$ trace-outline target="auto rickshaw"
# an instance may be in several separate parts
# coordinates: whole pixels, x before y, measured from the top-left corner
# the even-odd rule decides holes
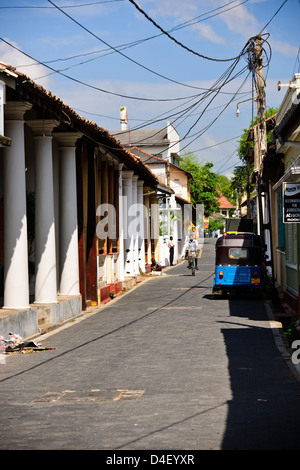
[[[236,232],[238,233],[226,234],[219,237],[216,242],[215,253],[215,276],[213,280],[213,292],[214,296],[223,295],[229,292],[254,292],[262,295],[264,287],[265,270],[264,265],[264,255],[263,248],[260,236],[253,233],[246,233]]]

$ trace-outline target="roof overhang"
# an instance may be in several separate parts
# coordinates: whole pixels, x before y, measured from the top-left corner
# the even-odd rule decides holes
[[[295,100],[290,107],[283,117],[278,125],[274,129],[271,136],[272,143],[276,143],[277,139],[282,146],[286,141],[288,141],[293,132],[298,128],[300,120],[300,93],[298,93]]]
[[[166,186],[159,184],[157,184],[156,187],[157,191],[163,194],[160,194],[166,196],[164,195],[170,196],[175,193],[174,192],[174,191],[170,188]]]
[[[272,190],[276,191],[281,188],[281,185],[285,182],[299,182],[300,180],[300,166],[298,165],[294,165],[296,166],[291,166],[277,182],[273,185]]]

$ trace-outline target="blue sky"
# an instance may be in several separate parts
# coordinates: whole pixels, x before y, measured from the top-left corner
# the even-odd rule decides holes
[[[128,112],[128,124],[131,129],[143,127],[163,128],[169,120],[180,133],[182,153],[193,151],[203,163],[208,161],[214,163],[214,171],[228,176],[239,162],[236,152],[238,138],[249,124],[252,116],[251,92],[252,79],[247,66],[247,56],[242,56],[233,68],[234,61],[224,61],[238,56],[250,38],[263,30],[266,50],[264,76],[266,83],[266,107],[279,107],[287,88],[277,91],[277,82],[287,83],[300,69],[298,52],[300,43],[299,36],[300,0],[156,0],[140,0],[136,3],[152,20],[181,44],[177,43],[160,30],[128,0],[52,0],[0,0],[0,24],[1,36],[6,42],[0,41],[0,60],[15,66],[63,100],[80,114],[108,130],[120,129],[119,108],[126,105]],[[241,101],[240,116],[236,118],[236,104]],[[223,82],[231,66],[232,70],[228,84]],[[206,91],[218,85],[219,93]],[[40,64],[47,64],[52,70]],[[214,60],[204,59],[201,55]]]

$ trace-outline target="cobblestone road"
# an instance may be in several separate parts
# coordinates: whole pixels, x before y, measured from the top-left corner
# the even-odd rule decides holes
[[[206,242],[196,275],[192,277],[186,267],[186,262],[165,271],[165,275],[151,278],[108,304],[97,313],[86,315],[84,320],[75,322],[42,338],[44,345],[56,349],[32,354],[18,354],[8,357],[5,365],[0,365],[0,388],[1,424],[0,449],[52,449],[161,450],[290,449],[300,449],[300,390],[299,383],[275,344],[272,328],[263,302],[254,298],[233,298],[214,300],[211,294],[214,257],[214,244]]]

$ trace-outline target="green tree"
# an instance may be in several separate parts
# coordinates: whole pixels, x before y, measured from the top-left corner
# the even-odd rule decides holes
[[[234,174],[231,180],[231,186],[232,190],[236,195],[238,200],[238,204],[239,208],[241,207],[242,199],[243,196],[246,191],[247,183],[247,167],[246,165],[242,165],[240,166],[236,166],[234,169],[233,174]]]
[[[217,188],[231,203],[235,205],[235,200],[233,196],[233,193],[231,185],[231,180],[230,180],[224,175],[217,174]]]
[[[193,180],[190,185],[191,197],[191,202],[194,204],[204,204],[204,212],[207,217],[218,210],[219,204],[216,198],[218,197],[217,188],[217,175],[212,171],[213,163],[208,163],[202,164],[197,160],[197,156],[190,152],[183,156],[180,166],[182,169],[192,174]]]
[[[218,230],[224,230],[225,228],[225,217],[220,214],[213,214],[209,219],[209,231],[212,232]]]
[[[249,127],[243,130],[243,133],[240,140],[238,141],[239,145],[237,151],[241,164],[235,167],[233,171],[233,175],[230,186],[231,190],[238,196],[239,206],[241,202],[242,197],[248,190],[251,195],[251,184],[248,188],[248,175],[250,176],[253,170],[253,162],[249,164],[250,153],[254,151],[254,144],[252,140],[247,140],[251,128],[257,124],[257,118],[256,116],[252,122],[251,120]],[[267,119],[276,114],[278,109],[271,107],[266,112],[266,119]],[[271,141],[269,140],[272,130],[267,133],[267,142]],[[250,166],[247,169],[247,164]]]

